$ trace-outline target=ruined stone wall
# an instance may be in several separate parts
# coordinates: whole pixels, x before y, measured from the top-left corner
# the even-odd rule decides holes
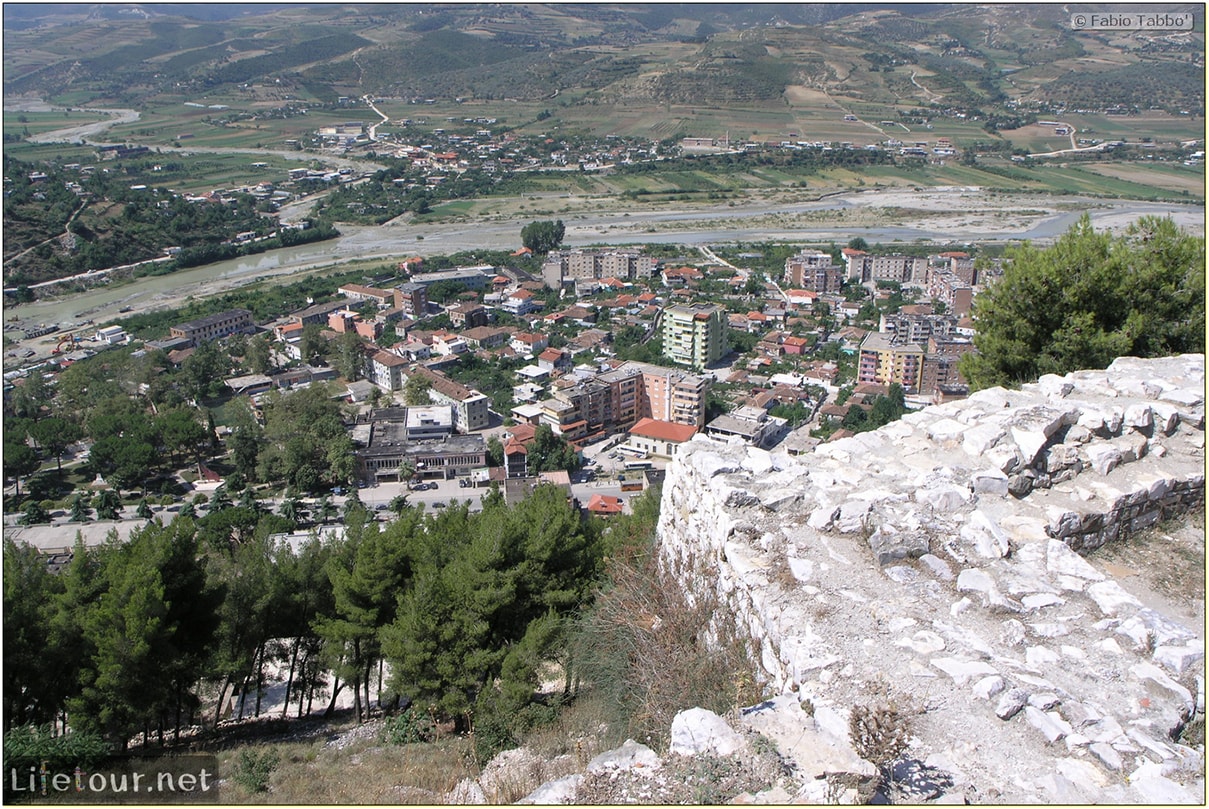
[[[714,594],[723,605],[714,620],[731,623],[747,641],[770,691],[841,711],[887,692],[915,711],[910,755],[965,785],[967,796],[998,802],[1204,802],[1201,757],[1175,738],[1204,702],[1203,593],[1199,619],[1136,593],[1079,554],[1204,504],[1204,357],[1187,355],[1157,360],[1119,359],[1108,369],[1045,377],[1019,391],[996,389],[914,413],[875,432],[834,441],[798,458],[699,437],[686,445],[668,470],[659,529],[661,568],[689,594]]]

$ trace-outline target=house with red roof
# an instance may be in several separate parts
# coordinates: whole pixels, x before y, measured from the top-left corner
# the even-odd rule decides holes
[[[598,494],[593,494],[589,500],[586,509],[592,514],[603,517],[606,517],[622,513],[624,506],[623,502],[620,498],[616,497]]]
[[[691,439],[697,432],[697,426],[662,421],[647,417],[643,417],[629,431],[628,445],[636,449],[654,456],[671,458],[678,446]]]

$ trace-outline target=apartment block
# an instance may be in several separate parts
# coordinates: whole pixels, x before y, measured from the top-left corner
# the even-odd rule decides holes
[[[651,257],[643,255],[639,250],[582,250],[554,251],[549,254],[542,268],[543,280],[548,288],[557,289],[577,281],[598,280],[606,278],[633,279],[650,277],[654,272],[656,261]]]
[[[874,283],[878,281],[891,281],[903,284],[923,284],[927,278],[928,262],[927,258],[902,255],[872,255],[864,251],[844,247],[842,252],[846,265],[846,278],[862,283]]]
[[[430,399],[437,404],[447,404],[453,406],[453,417],[454,429],[460,433],[466,433],[487,428],[489,424],[489,414],[490,400],[483,394],[458,383],[444,375],[420,365],[410,372],[422,376],[430,382]]]
[[[908,392],[919,392],[925,351],[922,346],[912,343],[899,343],[887,334],[875,332],[869,334],[861,344],[858,363],[858,382],[888,385],[896,382]]]
[[[251,333],[255,328],[251,312],[243,309],[235,309],[211,315],[171,327],[170,332],[171,337],[188,340],[195,346],[205,342],[221,338],[236,333]]]
[[[662,314],[663,354],[677,364],[686,365],[699,370],[721,359],[727,350],[725,335],[727,319],[726,312],[721,306],[700,304],[682,304],[666,308]]]
[[[833,263],[831,254],[816,250],[804,250],[786,260],[783,281],[784,285],[791,288],[805,290],[818,293],[831,293],[839,290],[843,280],[844,269]]]
[[[423,317],[427,314],[428,302],[426,285],[410,282],[401,285],[393,290],[393,302],[395,307],[402,310],[406,316],[413,319]]]

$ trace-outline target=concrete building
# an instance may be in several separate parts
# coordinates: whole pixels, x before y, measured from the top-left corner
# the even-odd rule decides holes
[[[566,285],[581,281],[588,281],[612,278],[631,280],[638,278],[649,278],[654,272],[656,261],[637,250],[622,249],[618,250],[586,250],[552,251],[547,257],[542,268],[543,281],[549,289],[559,289]]]
[[[405,316],[415,319],[423,317],[427,315],[428,301],[425,284],[410,282],[401,285],[393,290],[393,301],[396,308],[401,309]]]
[[[844,247],[842,252],[846,265],[846,278],[863,284],[874,283],[878,281],[892,281],[897,283],[922,285],[925,281],[928,269],[928,260],[924,257],[918,257],[902,255],[872,255],[864,251]]]
[[[925,351],[922,346],[912,343],[899,343],[886,334],[874,331],[865,338],[860,347],[858,365],[858,382],[888,385],[894,383],[901,385],[907,393],[916,393],[919,389]]]
[[[831,254],[816,250],[805,249],[786,260],[783,281],[785,286],[796,289],[801,289],[817,293],[831,293],[839,291],[844,275],[844,268],[834,264]]]
[[[697,432],[696,426],[664,422],[649,418],[642,418],[629,431],[628,445],[638,450],[660,457],[671,458],[678,446],[691,439]]]
[[[250,333],[256,329],[251,312],[242,308],[218,313],[170,327],[170,337],[188,340],[193,346],[237,333]]]
[[[487,428],[490,422],[489,414],[490,400],[484,395],[454,381],[441,373],[419,366],[411,372],[427,379],[430,384],[430,397],[435,403],[452,405],[453,411],[454,430],[463,434]]]
[[[371,418],[354,426],[352,438],[356,447],[354,454],[358,479],[365,483],[399,480],[403,470],[410,469],[418,478],[451,478],[455,476],[468,476],[472,470],[486,466],[486,445],[481,435],[448,435],[441,438],[410,440],[407,436],[406,414],[393,413],[377,418]],[[396,411],[404,408],[391,408]]]
[[[705,426],[706,435],[725,440],[736,435],[750,445],[766,449],[778,443],[788,432],[786,419],[769,415],[762,407],[742,406],[729,413],[717,417]]]
[[[368,379],[380,388],[388,392],[393,392],[402,389],[406,379],[405,371],[410,364],[409,360],[391,352],[383,350],[379,350],[370,356],[366,369]]]
[[[666,308],[662,314],[663,354],[674,362],[700,370],[721,359],[727,351],[725,333],[727,320],[725,311],[721,306],[702,304],[681,304]]]

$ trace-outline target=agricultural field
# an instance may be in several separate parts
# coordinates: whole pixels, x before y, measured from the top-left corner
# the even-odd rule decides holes
[[[78,110],[66,111],[30,112],[5,112],[3,116],[3,133],[6,137],[6,144],[10,136],[21,136],[36,135],[51,131],[105,120],[106,116],[96,113]]]

